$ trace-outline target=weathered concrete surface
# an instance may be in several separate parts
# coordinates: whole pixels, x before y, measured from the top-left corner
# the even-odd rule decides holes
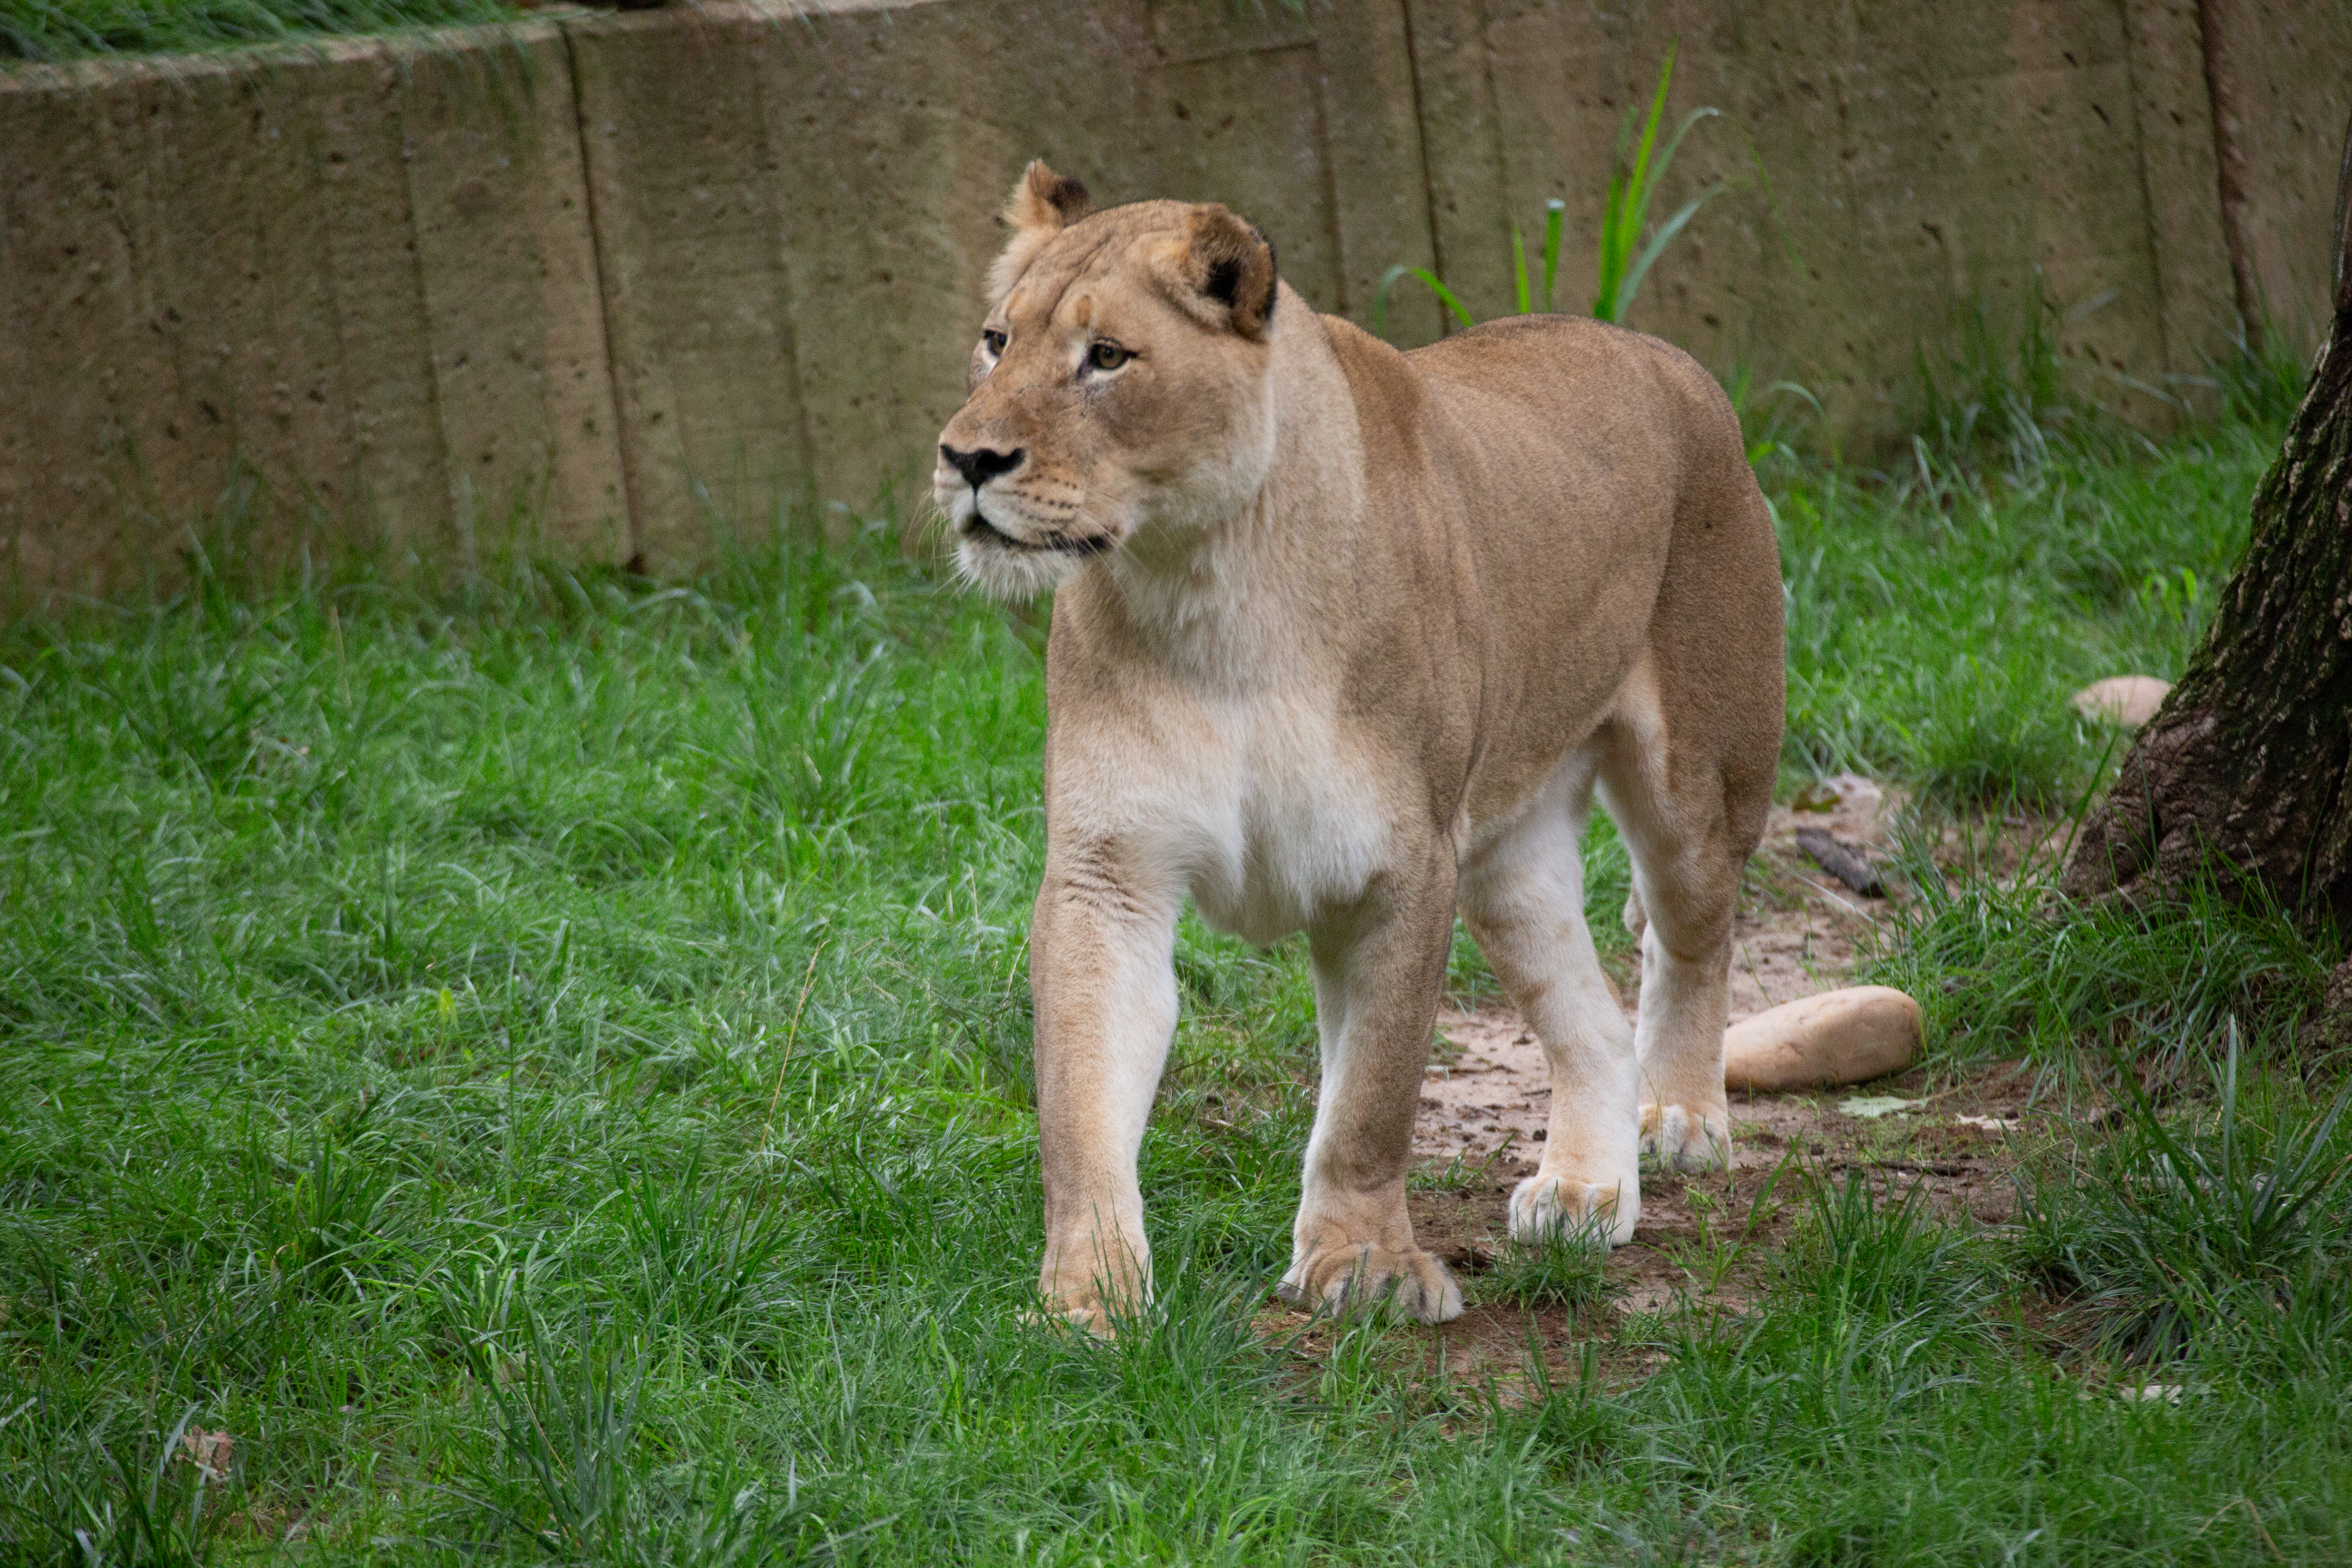
[[[1169,193],[1226,201],[1268,226],[1288,279],[1319,306],[1369,320],[1373,288],[1391,262],[1431,259],[1402,11],[1379,5],[1236,17],[1223,0],[1103,5],[1081,0],[955,0],[800,16],[746,3],[616,16],[572,24],[639,542],[654,566],[677,566],[708,552],[715,516],[758,527],[781,492],[867,501],[888,478],[921,477],[935,434],[961,401],[986,267],[1003,240],[994,217],[1024,161],[1038,155],[1087,180],[1104,203]],[[1400,322],[1423,338],[1435,334],[1434,308],[1416,300]]]
[[[534,26],[514,47],[396,55],[408,194],[434,374],[434,407],[449,489],[449,514],[471,551],[488,547],[512,531],[540,529],[545,541],[592,560],[618,563],[631,552],[615,405],[568,53],[561,38]]]
[[[2221,222],[2211,107],[2206,86],[2197,0],[2132,0],[2124,6],[2135,122],[2139,139],[2141,175],[2157,286],[2166,391],[2201,413],[2211,411],[2211,391],[2204,387],[2212,357],[2227,350],[2235,320],[2228,253]]]
[[[1691,132],[1652,211],[1660,218],[1708,184],[1730,184],[1651,273],[1629,322],[1683,344],[1721,372],[1746,363],[1761,378],[1793,376],[1822,395],[1849,443],[1895,432],[1906,414],[1917,347],[1947,343],[1978,310],[1997,339],[2019,333],[2041,294],[2067,313],[2063,350],[2108,373],[2154,378],[2168,367],[2149,214],[2143,192],[2131,54],[2122,6],[1975,1],[1895,6],[1769,0],[1748,5],[1633,3],[1601,13],[1577,0],[1411,0],[1444,274],[1488,312],[1509,306],[1509,222],[1534,233],[1548,197],[1566,200],[1570,242],[1561,308],[1589,310],[1597,280],[1592,247],[1620,131],[1629,110],[1646,105],[1669,47],[1681,47],[1668,114],[1707,104],[1724,114]]]
[[[2328,319],[2334,248],[2332,223],[2338,167],[2352,111],[2352,0],[2215,0],[2210,7],[2220,26],[2217,64],[2228,86],[2246,174],[2244,238],[2258,296],[2257,303],[2293,351],[2306,359],[2317,347]]]
[[[697,13],[698,26],[581,27],[572,41],[581,100],[581,126],[595,217],[635,545],[654,563],[687,555],[719,517],[754,524],[774,496],[798,490],[813,479],[807,422],[800,387],[790,259],[807,245],[805,216],[790,205],[776,175],[793,144],[823,134],[804,127],[780,148],[772,143],[759,59],[769,33],[789,23],[739,5]]]
[[[625,511],[571,79],[561,33],[545,25],[408,43],[338,43],[295,54],[68,68],[0,78],[0,542],[17,583],[43,595],[109,593],[173,568],[191,519],[242,493],[257,546],[283,552],[305,539],[450,560],[521,519],[557,549],[593,559],[625,556]]]
[[[1803,382],[1829,406],[1827,435],[1856,452],[1904,428],[1919,354],[1943,359],[1973,321],[2011,341],[2045,300],[2084,384],[2151,421],[2221,352],[2235,319],[2200,16],[2210,12],[2248,174],[2244,231],[2271,313],[2291,325],[2318,319],[2334,167],[2352,87],[2352,0],[1937,0],[1916,5],[1635,0],[1604,13],[1577,0],[1310,0],[1304,13],[1213,0],[719,0],[706,5],[383,43],[0,76],[0,540],[19,579],[51,594],[112,591],[169,559],[180,529],[254,473],[267,485],[266,536],[283,548],[310,532],[445,559],[525,518],[569,553],[676,569],[803,494],[863,504],[890,478],[919,481],[931,439],[958,400],[1002,195],[1024,159],[1041,154],[1111,202],[1158,194],[1227,201],[1270,230],[1286,276],[1314,303],[1369,323],[1377,283],[1391,264],[1434,265],[1484,316],[1509,308],[1510,224],[1538,236],[1547,196],[1569,203],[1562,308],[1590,308],[1594,235],[1620,124],[1679,42],[1674,105],[1721,108],[1688,142],[1655,212],[1720,179],[1733,184],[1657,267],[1631,316],[1716,367]],[[1436,304],[1407,283],[1391,310],[1391,337],[1411,344],[1443,330]]]

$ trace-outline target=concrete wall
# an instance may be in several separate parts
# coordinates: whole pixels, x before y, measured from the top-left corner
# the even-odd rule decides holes
[[[439,559],[481,548],[520,520],[559,553],[665,569],[704,556],[723,520],[759,528],[783,497],[866,500],[891,476],[913,477],[957,401],[1002,195],[1025,158],[1042,154],[1109,201],[1161,193],[1225,200],[1269,228],[1287,278],[1318,305],[1369,323],[1377,281],[1393,262],[1436,267],[1483,315],[1509,308],[1509,226],[1538,231],[1547,196],[1570,204],[1563,308],[1590,305],[1592,239],[1620,121],[1679,41],[1675,103],[1723,109],[1688,141],[1660,208],[1717,179],[1734,183],[1653,273],[1632,319],[1716,364],[1801,380],[1822,395],[1851,450],[1897,428],[1919,347],[1940,353],[1972,308],[2013,331],[2039,293],[2069,310],[2063,345],[2120,404],[2150,418],[2163,409],[2128,389],[2199,373],[2235,320],[2206,57],[2224,69],[2246,185],[2238,232],[2272,315],[2305,334],[2324,315],[2336,164],[2352,92],[2352,0],[1974,0],[1914,5],[1534,0],[1311,0],[1306,14],[1216,0],[868,0],[825,10],[730,3],[253,56],[26,71],[0,79],[0,542],[19,581],[55,595],[114,592],[170,560],[179,528],[251,476],[266,483],[270,538],[358,539]],[[1391,312],[1391,336],[1412,343],[1443,330],[1437,307],[1408,284]]]
[[[273,488],[281,539],[306,526],[436,557],[464,548],[471,530],[520,511],[560,550],[595,559],[625,556],[627,530],[609,363],[565,40],[551,26],[408,43],[336,45],[308,58],[164,63],[26,74],[0,86],[0,538],[21,581],[68,593],[104,593],[169,560],[178,528],[240,482],[242,465]]]
[[[1689,3],[1628,5],[1601,18],[1580,0],[1486,0],[1416,7],[1425,106],[1444,273],[1492,306],[1508,299],[1507,214],[1529,226],[1547,197],[1565,198],[1571,234],[1596,233],[1619,125],[1628,107],[1652,91],[1659,59],[1680,39],[1675,102],[1719,106],[1725,118],[1694,131],[1662,201],[1721,180],[1738,187],[1700,216],[1647,283],[1634,318],[1722,370],[1745,362],[1764,376],[1794,376],[1821,395],[1851,440],[1893,429],[1912,381],[1915,344],[1948,338],[1963,309],[1979,305],[1997,331],[2021,330],[2038,288],[2061,306],[2087,306],[2065,336],[2068,352],[2146,376],[2177,366],[2167,341],[2156,237],[2141,176],[2134,51],[2124,6],[2084,4],[1823,5],[1812,0],[1769,0],[1737,7]],[[1590,245],[1578,244],[1568,277],[1570,307],[1587,308],[1597,280]],[[2169,98],[2183,86],[2165,72],[2152,89]]]
[[[2336,178],[2348,117],[2352,119],[2352,3],[2320,5],[2275,0],[2208,0],[2218,35],[2218,67],[2224,76],[2245,171],[2242,238],[2252,274],[2256,306],[2296,351],[2308,357],[2317,347],[2330,316]]]
[[[1087,181],[1104,202],[1171,191],[1224,199],[1270,226],[1286,277],[1319,305],[1368,318],[1371,290],[1392,262],[1432,259],[1404,13],[1370,5],[1319,28],[1285,12],[1237,21],[1223,0],[1108,6],[1075,0],[940,0],[794,21],[758,5],[617,15],[572,28],[587,158],[606,264],[613,349],[638,544],[656,565],[693,558],[708,536],[708,510],[752,519],[794,485],[863,500],[890,474],[916,471],[961,398],[984,270],[1003,240],[994,216],[1026,158],[1040,155]],[[1410,310],[1422,339],[1437,331],[1435,309],[1423,300]]]

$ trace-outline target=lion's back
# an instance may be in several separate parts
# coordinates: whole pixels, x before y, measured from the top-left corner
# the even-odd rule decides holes
[[[1586,317],[1545,314],[1503,317],[1407,353],[1404,359],[1439,401],[1482,423],[1492,423],[1498,403],[1517,406],[1564,440],[1610,438],[1640,448],[1646,437],[1667,437],[1687,453],[1694,443],[1712,458],[1719,447],[1739,447],[1737,427],[1725,395],[1709,373],[1685,352],[1658,338]]]
[[[1761,754],[1778,745],[1780,596],[1777,542],[1727,395],[1704,366],[1664,341],[1588,319],[1553,316],[1500,320],[1402,355],[1346,331],[1371,480],[1366,490],[1383,532],[1418,539],[1430,557],[1462,562],[1455,596],[1507,673],[1524,731],[1490,746],[1485,771],[1497,799],[1514,801],[1551,764],[1556,738],[1582,731],[1643,649],[1675,649],[1694,637],[1707,645],[1682,661],[1685,673],[1706,670],[1677,700],[1710,709],[1703,723],[1722,728],[1716,700],[1769,716],[1771,736],[1746,749]]]

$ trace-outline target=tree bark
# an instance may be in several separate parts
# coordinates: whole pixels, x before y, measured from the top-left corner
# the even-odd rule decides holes
[[[2309,922],[2328,912],[2352,922],[2352,132],[2348,132],[2335,222],[2336,258],[2332,330],[2280,454],[2254,497],[2249,548],[2188,671],[2127,753],[2112,790],[2086,821],[2062,881],[2078,898],[2119,889],[2158,891],[2211,867],[2259,882],[2285,908]]]

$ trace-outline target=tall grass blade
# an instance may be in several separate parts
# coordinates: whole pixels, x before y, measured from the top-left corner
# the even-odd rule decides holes
[[[1614,319],[1622,319],[1634,300],[1646,273],[1663,252],[1703,206],[1729,187],[1719,181],[1693,196],[1654,232],[1624,276],[1620,287]],[[1664,178],[1683,137],[1696,121],[1717,115],[1717,110],[1703,107],[1686,117],[1662,155],[1640,202],[1644,213],[1656,183]]]
[[[1730,187],[1721,181],[1692,198],[1644,242],[1649,206],[1685,136],[1699,121],[1718,115],[1714,108],[1701,108],[1686,115],[1661,147],[1658,140],[1676,54],[1670,48],[1637,138],[1631,116],[1621,130],[1616,159],[1606,195],[1598,242],[1599,285],[1592,310],[1595,319],[1617,322],[1632,306],[1645,274],[1706,203]],[[1475,325],[1474,315],[1431,270],[1401,264],[1387,269],[1375,293],[1372,313],[1374,333],[1386,337],[1388,303],[1397,283],[1409,276],[1422,280],[1465,328]],[[1565,219],[1565,202],[1556,198],[1547,201],[1541,256],[1541,310],[1554,310]],[[1524,233],[1515,222],[1510,228],[1513,307],[1521,315],[1538,309]]]
[[[1423,283],[1466,329],[1476,325],[1475,320],[1452,290],[1433,272],[1426,268],[1400,265],[1389,268],[1382,278],[1375,296],[1373,310],[1375,335],[1385,337],[1388,301],[1396,284],[1408,276]]]
[[[1657,138],[1676,52],[1670,49],[1630,165],[1624,158],[1622,134],[1619,168],[1612,179],[1601,244],[1601,289],[1592,312],[1597,319],[1621,322],[1633,302],[1646,273],[1697,212],[1708,202],[1729,187],[1719,181],[1688,200],[1643,243],[1640,237],[1657,188],[1666,176],[1684,139],[1697,122],[1719,115],[1716,109],[1703,106],[1685,116],[1661,149]]]
[[[1556,283],[1564,223],[1565,201],[1554,197],[1547,203],[1544,240],[1542,252],[1544,308],[1548,312],[1554,308]]]
[[[1601,241],[1600,289],[1592,310],[1596,319],[1615,322],[1627,301],[1622,286],[1647,211],[1653,183],[1649,164],[1662,119],[1678,46],[1670,48],[1632,159],[1627,161],[1622,132],[1617,170],[1612,174]]]

